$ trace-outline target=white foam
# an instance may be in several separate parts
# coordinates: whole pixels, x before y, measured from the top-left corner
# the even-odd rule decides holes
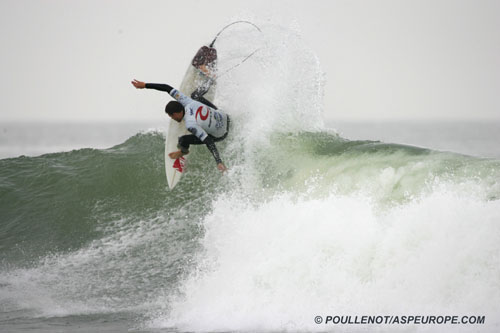
[[[321,199],[293,198],[288,195],[277,196],[260,205],[254,205],[237,196],[229,195],[222,197],[215,203],[213,213],[204,220],[206,232],[203,242],[205,251],[198,260],[199,268],[183,285],[183,295],[171,301],[171,312],[152,321],[150,325],[196,331],[311,330],[332,330],[330,326],[318,326],[312,321],[315,315],[411,314],[434,315],[486,315],[488,325],[499,325],[496,315],[500,309],[500,255],[500,201],[480,201],[475,197],[440,189],[430,195],[381,212],[363,195],[340,196],[333,193]]]
[[[93,241],[79,250],[45,256],[33,267],[13,269],[0,273],[0,297],[4,311],[13,311],[22,310],[34,317],[48,317],[124,311],[142,311],[148,304],[152,293],[156,293],[159,272],[163,271],[165,265],[161,261],[166,253],[170,253],[170,259],[175,261],[176,249],[166,249],[160,245],[163,230],[176,224],[175,219],[166,219],[162,217],[140,220],[131,217],[127,219],[123,218],[103,226],[103,230],[109,231],[109,235]],[[146,252],[148,256],[140,256],[141,252]]]

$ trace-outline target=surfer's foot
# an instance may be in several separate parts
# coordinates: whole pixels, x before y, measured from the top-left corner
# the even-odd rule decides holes
[[[169,153],[169,157],[172,159],[176,159],[181,157],[185,155],[187,155],[180,150],[175,152]]]

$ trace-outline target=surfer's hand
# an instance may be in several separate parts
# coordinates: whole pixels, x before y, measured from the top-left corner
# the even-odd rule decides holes
[[[179,150],[179,151],[169,153],[169,157],[172,159],[176,159],[181,157],[185,155],[182,151]]]
[[[139,81],[135,79],[132,81],[131,82],[135,88],[140,89],[146,88],[145,87],[145,82]]]
[[[226,166],[222,163],[219,163],[217,166],[218,170],[219,170],[223,173],[227,171],[227,170]]]

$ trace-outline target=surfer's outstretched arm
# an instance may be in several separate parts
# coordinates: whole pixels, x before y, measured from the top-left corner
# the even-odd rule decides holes
[[[153,89],[170,93],[173,88],[173,87],[169,86],[171,85],[165,84],[147,83],[140,81],[134,79],[131,83],[138,89],[142,89],[145,88],[149,89]]]
[[[149,89],[153,89],[166,92],[170,94],[170,93],[173,89],[173,87],[172,87],[167,84],[146,83],[145,86],[145,88]]]
[[[166,92],[179,102],[185,107],[193,101],[192,99],[184,95],[183,93],[167,84],[147,83],[137,80],[133,80],[131,83],[138,89],[143,89],[143,88],[159,90],[160,91]]]
[[[174,88],[167,84],[146,83],[138,80],[133,80],[131,83],[138,89],[142,89],[146,88],[149,89],[153,89],[166,92],[170,94]],[[200,102],[216,110],[219,109],[215,105],[206,99],[203,96],[209,89],[199,88],[192,93],[191,98]],[[174,98],[179,99],[175,95]]]
[[[174,88],[167,84],[145,83],[145,88],[149,89],[153,89],[166,92],[170,94],[170,93]]]

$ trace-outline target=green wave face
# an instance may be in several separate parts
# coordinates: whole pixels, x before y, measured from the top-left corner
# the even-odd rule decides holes
[[[189,172],[174,191],[167,190],[164,172],[163,137],[159,133],[139,134],[108,150],[85,149],[36,157],[23,157],[1,160],[0,166],[2,209],[2,241],[0,245],[2,262],[13,262],[33,259],[48,253],[77,249],[93,240],[106,235],[103,227],[123,216],[133,216],[138,219],[163,214],[171,215],[185,208],[190,213],[186,221],[199,220],[209,211],[211,198],[222,192],[244,190],[251,200],[261,201],[263,188],[267,197],[286,191],[301,195],[326,195],[334,191],[339,194],[367,193],[379,203],[396,204],[430,191],[439,183],[449,183],[457,187],[474,184],[481,191],[480,196],[487,200],[496,200],[499,194],[500,164],[497,160],[481,159],[456,154],[437,152],[416,147],[370,141],[349,141],[327,132],[304,132],[296,134],[275,134],[246,153],[238,140],[220,146],[224,155],[230,157],[229,164],[233,169],[227,177],[220,177],[213,168],[211,157],[204,149],[195,149],[189,160]]]
[[[138,134],[125,142],[107,150],[85,149],[68,152],[43,155],[38,157],[23,157],[0,160],[0,191],[2,215],[0,253],[3,262],[29,261],[50,253],[77,249],[93,240],[106,235],[104,226],[123,217],[149,218],[158,214],[174,212],[184,206],[184,200],[192,199],[202,203],[189,214],[202,214],[207,208],[208,200],[204,200],[206,187],[200,186],[204,181],[202,177],[197,178],[187,177],[182,187],[177,191],[169,192],[166,188],[164,169],[163,144],[163,135],[155,134]],[[193,162],[193,169],[204,170]]]
[[[247,240],[238,238],[245,235],[254,240],[251,220],[270,223],[268,232],[278,240],[295,217],[286,215],[299,208],[299,214],[311,210],[300,223],[311,223],[321,217],[338,214],[337,200],[351,199],[382,215],[410,207],[444,189],[455,196],[473,197],[482,202],[498,202],[499,190],[500,162],[415,147],[371,141],[348,141],[331,132],[276,133],[250,143],[237,136],[218,146],[231,171],[220,176],[207,149],[200,147],[193,148],[188,160],[188,170],[174,190],[168,190],[164,172],[164,136],[159,133],[141,133],[110,149],[85,149],[32,157],[19,157],[0,161],[1,196],[0,253],[2,269],[0,276],[0,295],[7,310],[31,311],[35,315],[60,315],[128,311],[158,319],[158,301],[165,314],[179,305],[176,295],[196,290],[190,283],[199,286],[200,280],[192,280],[193,275],[202,277],[209,263],[220,260],[218,256],[242,250],[218,248],[229,239],[242,246]],[[174,322],[154,320],[147,325],[178,325],[183,321],[173,311]],[[346,216],[359,214],[346,207]],[[275,222],[282,226],[274,231]]]
[[[213,185],[197,173],[214,174],[213,165],[204,165],[202,159],[194,157],[190,166],[192,171],[174,191],[169,191],[166,183],[164,161],[164,136],[158,133],[137,134],[121,144],[106,150],[85,149],[32,157],[22,157],[0,160],[0,196],[1,200],[0,241],[0,261],[3,272],[0,276],[0,295],[7,310],[28,309],[38,314],[46,310],[52,315],[118,310],[142,304],[152,297],[160,286],[174,287],[177,280],[189,267],[188,263],[196,252],[196,240],[201,232],[199,221],[210,210],[210,199],[215,190]],[[76,298],[86,305],[75,305]]]
[[[105,226],[121,217],[149,218],[161,214],[173,215],[184,209],[190,214],[186,221],[201,220],[210,209],[211,199],[219,193],[230,191],[241,192],[253,201],[261,201],[263,189],[267,198],[285,191],[296,195],[323,196],[334,192],[340,194],[365,193],[381,204],[398,204],[427,193],[440,184],[447,183],[465,191],[477,190],[479,196],[486,200],[497,200],[499,195],[500,162],[492,159],[481,159],[452,153],[438,152],[416,147],[370,141],[348,141],[328,132],[300,132],[302,133],[275,134],[246,152],[242,141],[234,140],[220,146],[232,169],[227,177],[220,177],[213,166],[211,157],[205,149],[195,149],[189,158],[188,172],[174,191],[167,190],[164,172],[163,137],[160,133],[138,134],[121,144],[107,150],[89,149],[31,157],[20,157],[0,161],[2,212],[2,240],[0,247],[3,262],[29,261],[53,252],[73,250],[105,235]]]

